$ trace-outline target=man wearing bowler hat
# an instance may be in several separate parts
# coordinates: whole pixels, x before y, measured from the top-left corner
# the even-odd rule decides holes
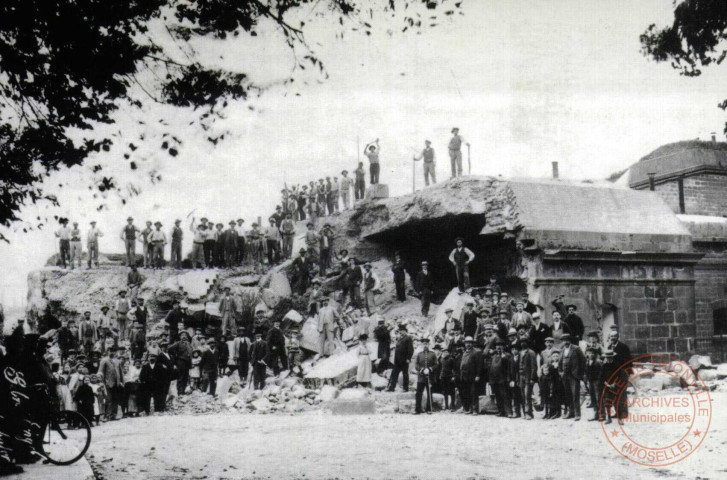
[[[395,390],[400,372],[402,375],[404,392],[408,391],[409,385],[409,365],[414,351],[412,338],[408,335],[407,326],[401,323],[398,328],[399,332],[394,355],[394,367],[389,381],[388,391],[392,392]]]

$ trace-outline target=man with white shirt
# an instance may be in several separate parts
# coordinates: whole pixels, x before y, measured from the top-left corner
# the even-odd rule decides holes
[[[155,224],[156,230],[152,231],[148,238],[152,248],[152,262],[151,267],[160,269],[163,268],[164,260],[164,249],[167,242],[166,234],[161,230],[162,224],[159,220]]]
[[[269,226],[265,231],[265,244],[269,267],[276,263],[279,256],[280,235],[280,231],[277,225],[275,217],[269,217]]]
[[[98,238],[103,236],[103,234],[100,230],[96,228],[96,221],[90,221],[91,228],[88,230],[87,237],[88,263],[88,269],[92,268],[92,263],[95,263],[96,267],[99,268],[98,255],[99,251],[98,242]]]
[[[70,247],[71,231],[68,227],[68,219],[63,218],[58,221],[61,225],[59,229],[55,232],[55,236],[59,239],[59,247],[60,259],[62,267],[65,268],[67,267],[67,263],[70,259]]]
[[[74,268],[77,260],[79,269],[81,268],[82,262],[82,253],[81,232],[78,226],[78,222],[74,222],[70,234],[71,235],[70,242],[70,252],[71,250],[70,258],[71,268]]]
[[[245,221],[241,218],[237,218],[237,225],[235,229],[237,233],[237,264],[241,266],[244,260],[245,250],[245,235],[246,233],[243,225]]]
[[[376,273],[372,271],[372,266],[369,262],[364,265],[364,271],[362,285],[364,292],[364,298],[366,310],[368,315],[372,315],[375,311],[376,306],[375,299],[375,291],[380,290],[380,280]]]
[[[353,179],[348,177],[348,171],[346,170],[341,171],[342,177],[340,184],[340,195],[343,201],[344,210],[347,210],[349,208],[350,198],[350,192],[352,187],[354,183]]]
[[[190,229],[193,234],[193,241],[191,257],[192,269],[197,268],[197,264],[202,268],[206,268],[206,266],[204,251],[204,244],[207,237],[207,234],[205,222],[201,223],[195,227],[195,218],[193,217],[190,225]]]
[[[463,239],[459,236],[455,241],[456,247],[451,252],[449,256],[449,261],[455,266],[455,270],[459,292],[460,295],[464,294],[466,289],[470,288],[469,271],[468,265],[474,260],[475,256],[473,252],[464,246]]]

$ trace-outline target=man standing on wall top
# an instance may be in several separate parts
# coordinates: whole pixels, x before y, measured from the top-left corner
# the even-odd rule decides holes
[[[449,143],[448,147],[451,163],[451,177],[454,178],[462,175],[462,160],[461,147],[463,143],[469,147],[469,143],[465,142],[463,138],[459,134],[459,128],[454,127],[451,132],[453,135]]]
[[[378,137],[374,142],[370,143],[365,147],[364,154],[368,157],[370,164],[369,171],[370,169],[370,184],[374,185],[379,183],[380,166],[379,161],[380,148],[379,141]]]
[[[425,185],[429,187],[429,177],[431,174],[432,182],[436,185],[436,157],[434,149],[431,146],[431,140],[425,140],[425,147],[419,156],[414,156],[414,161],[418,161],[423,159],[423,170]]]

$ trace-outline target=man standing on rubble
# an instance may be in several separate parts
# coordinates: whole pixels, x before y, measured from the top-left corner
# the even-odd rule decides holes
[[[378,138],[373,142],[367,144],[364,150],[364,153],[369,160],[370,164],[369,168],[370,176],[370,184],[374,185],[379,183],[380,166],[379,162],[380,148],[379,140]]]
[[[398,301],[402,302],[406,300],[405,285],[405,276],[406,276],[404,263],[401,258],[400,252],[397,251],[395,254],[395,262],[392,267],[392,271],[394,275],[394,280],[397,298]]]
[[[280,229],[282,238],[282,255],[284,259],[290,259],[292,255],[292,250],[295,233],[295,224],[292,219],[292,213],[288,212],[285,216],[285,218],[281,223]]]
[[[380,290],[380,279],[372,269],[372,265],[367,262],[364,266],[363,284],[365,305],[366,311],[369,316],[373,314],[376,310],[375,293],[376,291]]]
[[[378,350],[377,355],[378,359],[377,372],[379,375],[383,375],[383,373],[390,365],[391,335],[383,317],[379,316],[378,323],[373,332],[375,340],[378,344]]]
[[[273,322],[273,325],[267,333],[268,357],[267,364],[272,367],[274,375],[278,376],[281,370],[280,365],[281,363],[283,371],[288,369],[287,355],[285,345],[285,338],[280,327],[281,323],[280,319],[276,318]]]
[[[267,343],[262,338],[262,333],[259,329],[255,331],[255,341],[250,348],[250,360],[252,365],[253,383],[255,390],[261,390],[264,388],[267,365],[265,360],[268,356],[267,347]]]
[[[416,288],[421,300],[421,312],[424,317],[428,316],[432,293],[434,284],[432,275],[428,269],[428,261],[422,261],[422,269],[417,275]]]
[[[236,306],[235,299],[231,294],[231,287],[224,287],[224,296],[220,299],[219,310],[221,318],[221,332],[224,336],[230,331],[234,336],[236,332],[236,320],[235,322]]]
[[[99,268],[98,252],[99,254],[98,239],[104,235],[96,226],[96,221],[90,221],[91,227],[87,233],[88,266],[89,270],[95,262],[96,268]]]
[[[390,392],[394,391],[398,382],[399,373],[402,373],[404,391],[407,392],[409,387],[409,366],[414,351],[412,338],[408,335],[407,326],[403,324],[398,326],[399,336],[395,349],[394,358],[394,367],[390,379],[388,390]]]
[[[330,354],[326,349],[327,342],[333,341],[335,329],[340,319],[340,315],[329,303],[329,298],[325,295],[321,300],[322,306],[318,313],[318,320],[317,327],[319,334],[319,354],[326,356]]]
[[[464,294],[465,290],[470,289],[469,269],[468,265],[474,260],[475,256],[473,252],[464,246],[464,241],[462,237],[458,237],[455,241],[456,247],[451,252],[449,256],[449,260],[455,268],[457,283],[460,295]]]
[[[343,203],[344,210],[348,210],[350,201],[350,191],[353,185],[354,181],[347,176],[349,172],[346,170],[341,171],[342,177],[340,184],[340,193]]]

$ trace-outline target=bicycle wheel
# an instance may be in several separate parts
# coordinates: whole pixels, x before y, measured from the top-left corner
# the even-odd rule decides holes
[[[91,427],[88,420],[78,412],[72,411],[60,411],[50,416],[48,425],[44,429],[38,449],[41,454],[51,463],[57,465],[70,465],[82,458],[89,448],[91,441]]]

